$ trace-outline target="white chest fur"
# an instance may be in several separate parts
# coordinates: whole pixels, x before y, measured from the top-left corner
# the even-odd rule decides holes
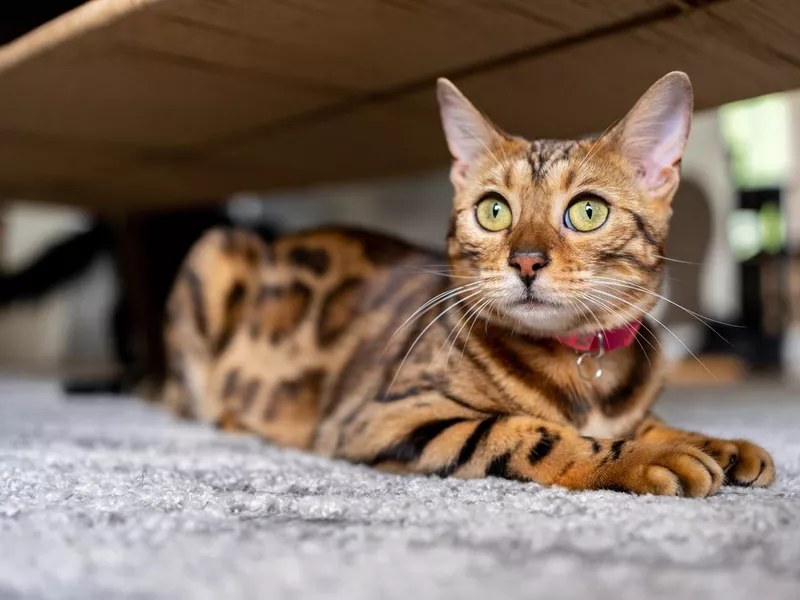
[[[604,416],[600,410],[595,410],[591,412],[584,426],[579,429],[581,435],[603,439],[616,438],[630,434],[643,417],[647,408],[643,407],[640,409],[636,409],[614,417]]]

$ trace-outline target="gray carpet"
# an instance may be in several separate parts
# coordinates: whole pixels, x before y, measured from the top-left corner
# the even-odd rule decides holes
[[[779,471],[775,487],[760,491],[725,488],[722,494],[709,500],[639,498],[611,492],[577,493],[500,480],[462,481],[398,477],[266,446],[251,438],[229,436],[175,420],[151,406],[133,401],[95,398],[64,402],[52,385],[0,382],[0,598],[263,598],[420,599],[431,598],[612,598],[616,600],[661,598],[800,599],[800,399],[797,394],[766,387],[670,394],[661,411],[675,422],[721,435],[750,437],[774,452]]]

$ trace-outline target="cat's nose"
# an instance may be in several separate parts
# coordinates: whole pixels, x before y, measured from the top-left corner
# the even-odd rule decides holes
[[[546,253],[538,251],[532,252],[515,252],[510,255],[508,261],[510,266],[516,268],[519,272],[520,277],[526,286],[530,286],[535,278],[537,272],[548,265],[550,261]]]

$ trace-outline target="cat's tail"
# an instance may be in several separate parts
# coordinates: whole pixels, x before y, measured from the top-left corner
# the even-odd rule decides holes
[[[97,257],[101,254],[112,249],[113,243],[113,234],[103,222],[96,221],[91,228],[58,241],[48,247],[31,262],[22,269],[10,273],[0,272],[0,309],[14,304],[40,299],[75,280],[87,271]]]

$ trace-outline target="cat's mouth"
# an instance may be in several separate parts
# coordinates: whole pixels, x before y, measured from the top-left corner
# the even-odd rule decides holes
[[[562,305],[549,299],[543,297],[530,289],[527,289],[521,298],[520,298],[513,303],[517,306],[534,307],[538,306],[543,307],[561,308]]]
[[[527,330],[531,332],[551,334],[569,330],[574,326],[574,312],[566,305],[542,295],[531,292],[520,294],[506,305],[505,314],[514,321],[514,329],[518,327],[522,330]]]
[[[513,323],[512,328],[537,333],[558,333],[569,330],[575,326],[575,311],[568,299],[560,295],[557,290],[553,290],[547,282],[536,281],[532,286],[521,286],[518,280],[509,282],[506,291],[506,298],[499,310]]]

